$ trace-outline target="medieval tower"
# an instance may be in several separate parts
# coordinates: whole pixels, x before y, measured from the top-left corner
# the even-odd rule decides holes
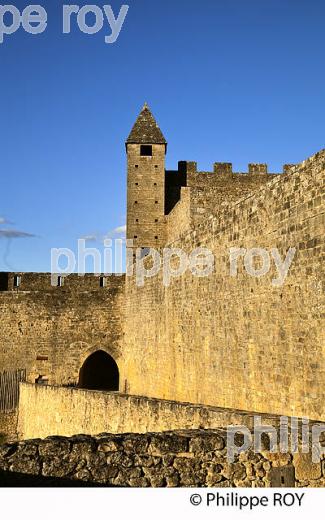
[[[166,240],[165,233],[165,161],[167,143],[147,104],[145,104],[126,142],[127,162],[127,239],[132,240],[135,248],[153,248],[163,246]]]

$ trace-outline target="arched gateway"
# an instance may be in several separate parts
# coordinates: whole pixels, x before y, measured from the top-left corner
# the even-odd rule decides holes
[[[114,359],[108,354],[102,350],[98,350],[89,356],[84,363],[80,370],[79,377],[79,387],[86,389],[96,390],[119,391],[119,372],[118,367]]]

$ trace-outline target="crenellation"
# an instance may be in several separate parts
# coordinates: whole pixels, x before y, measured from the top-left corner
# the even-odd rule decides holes
[[[213,169],[214,173],[219,174],[232,174],[233,172],[233,167],[232,163],[228,163],[216,162],[215,164],[214,162],[214,167]]]
[[[181,173],[196,173],[197,171],[197,162],[191,161],[179,161],[178,164],[178,172]]]
[[[63,292],[70,291],[82,292],[87,291],[95,291],[112,290],[116,287],[120,286],[120,280],[124,281],[126,274],[71,274],[67,275],[61,274],[23,272],[0,272],[0,293],[7,291],[12,291],[21,293],[31,291],[42,291],[46,292],[51,291]],[[105,283],[101,282],[105,279]]]
[[[268,172],[268,165],[264,163],[250,163],[248,166],[248,173],[252,175],[257,174],[267,174]]]
[[[288,173],[297,165],[293,164],[285,164],[283,167],[283,173]]]

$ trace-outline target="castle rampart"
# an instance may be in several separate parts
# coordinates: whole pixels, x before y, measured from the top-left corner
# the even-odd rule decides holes
[[[76,385],[78,381],[80,368],[88,355],[97,350],[102,350],[112,356],[122,369],[121,354],[122,326],[124,319],[125,276],[105,276],[105,285],[101,287],[100,276],[88,275],[84,276],[72,275],[64,278],[63,287],[51,286],[51,274],[21,273],[7,273],[8,289],[0,291],[0,310],[1,316],[0,339],[0,348],[1,370],[14,370],[18,368],[27,368],[27,380],[34,383],[40,377],[51,384]],[[14,276],[18,276],[22,279],[19,288],[14,287]]]
[[[325,341],[322,315],[324,308],[324,266],[322,259],[324,252],[324,178],[325,150],[294,168],[288,168],[287,173],[275,177],[246,197],[228,204],[212,217],[204,219],[169,245],[190,252],[198,246],[207,247],[215,254],[217,270],[210,276],[195,279],[189,272],[173,280],[170,287],[164,287],[161,274],[147,280],[143,288],[134,287],[132,280],[128,280],[127,315],[132,317],[126,324],[125,347],[128,367],[132,372],[129,391],[134,394],[145,394],[153,397],[193,402],[225,407],[300,416],[305,415],[315,419],[324,419],[323,383],[325,374],[324,347]],[[277,249],[284,260],[290,246],[297,249],[284,286],[274,287],[271,282],[276,276],[274,265],[266,277],[258,278],[249,276],[241,267],[236,278],[229,275],[229,251],[231,247]]]
[[[112,291],[119,290],[125,279],[125,274],[85,274],[81,275],[72,273],[73,274],[65,275],[46,273],[18,272],[0,272],[0,295],[6,291],[23,292],[40,291],[44,292],[53,291],[60,291],[64,293],[67,291],[74,292],[101,291]]]
[[[177,171],[166,171],[166,185],[167,243],[173,241],[177,235],[183,233],[184,229],[191,229],[212,215],[216,215],[224,208],[230,204],[248,196],[273,179],[281,175],[277,173],[268,173],[268,168],[266,164],[258,164],[254,163],[248,165],[248,172],[234,172],[232,163],[214,163],[212,171],[198,171],[196,162],[179,161]],[[183,202],[178,203],[185,194],[185,189],[190,189],[187,199],[187,206],[190,205],[190,210],[186,209]],[[290,171],[293,165],[286,165],[282,168],[284,172]],[[189,221],[184,225],[185,214]],[[180,205],[185,211],[180,210]],[[180,217],[180,225],[177,223]]]

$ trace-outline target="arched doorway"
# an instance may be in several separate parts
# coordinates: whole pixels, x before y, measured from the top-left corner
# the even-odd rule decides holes
[[[119,372],[118,367],[114,359],[109,354],[99,349],[88,357],[80,370],[78,387],[88,389],[94,390],[119,391]]]

